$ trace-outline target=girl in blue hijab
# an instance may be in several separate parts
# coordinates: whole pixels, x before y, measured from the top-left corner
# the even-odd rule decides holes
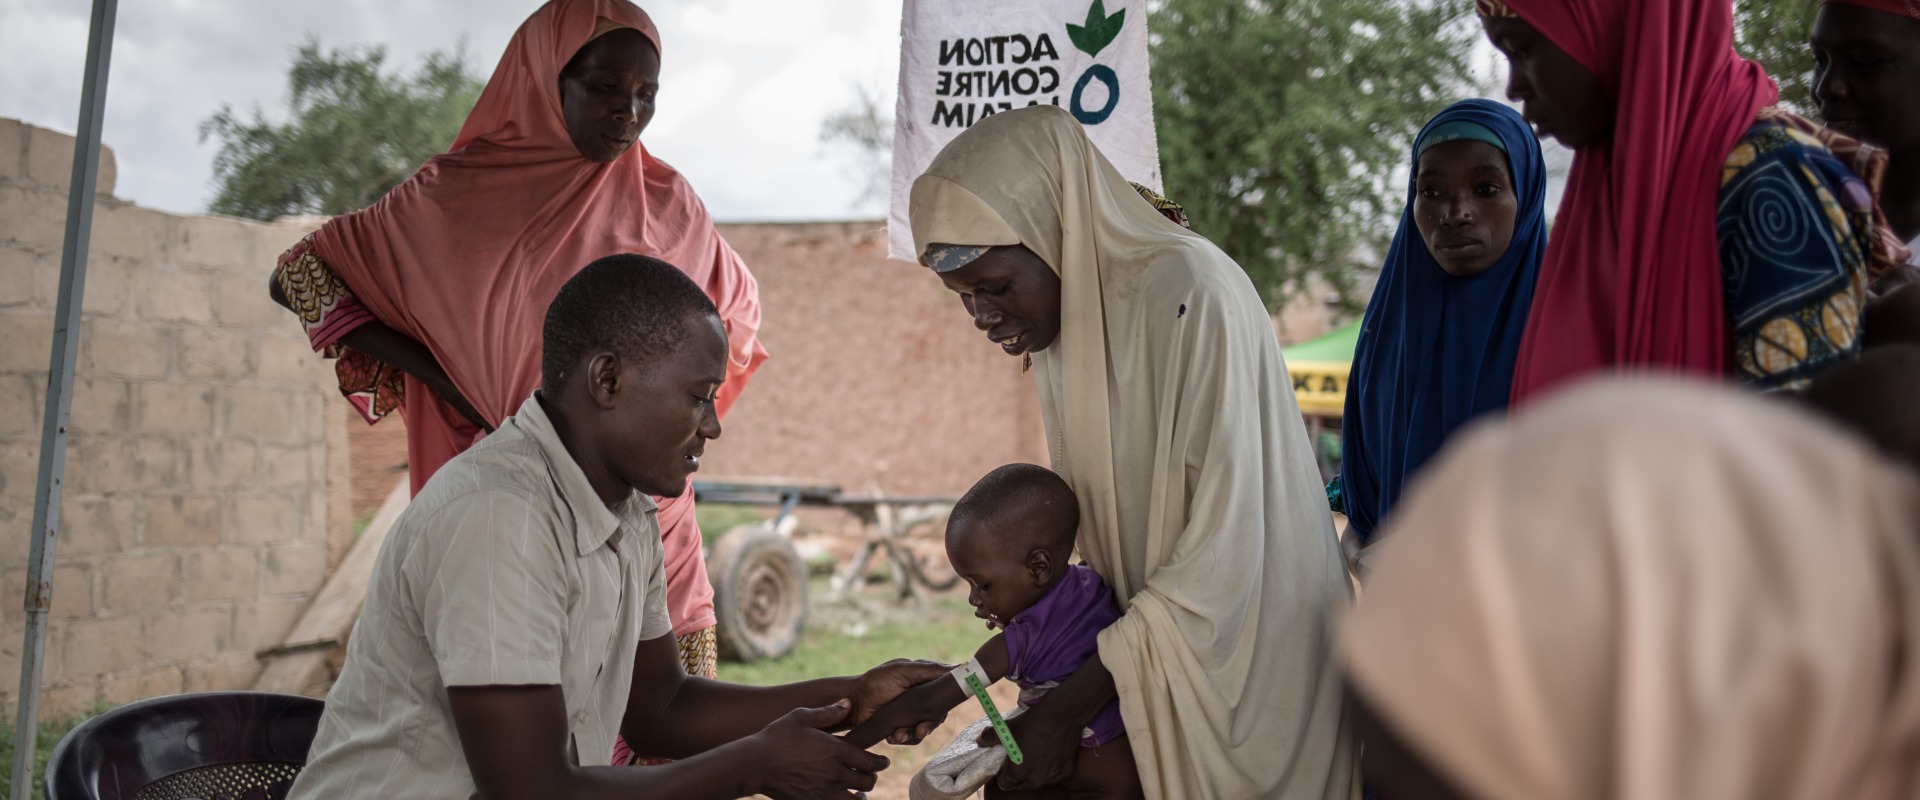
[[[1506,408],[1515,364],[1547,238],[1544,214],[1545,169],[1539,145],[1530,127],[1516,111],[1495,102],[1477,99],[1457,102],[1429,121],[1415,142],[1406,208],[1364,317],[1349,380],[1343,423],[1342,470],[1330,492],[1363,546],[1403,493],[1407,481],[1459,426],[1478,415]]]

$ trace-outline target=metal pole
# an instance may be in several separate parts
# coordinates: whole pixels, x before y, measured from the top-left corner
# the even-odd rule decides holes
[[[51,602],[56,540],[81,311],[102,134],[102,125],[117,0],[94,0],[71,179],[49,371],[31,541],[29,569],[24,600],[27,624],[22,652],[10,796],[12,800],[31,800],[47,617]]]

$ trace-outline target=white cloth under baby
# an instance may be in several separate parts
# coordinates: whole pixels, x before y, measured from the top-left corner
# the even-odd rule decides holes
[[[997,744],[985,747],[978,745],[977,740],[990,726],[989,719],[982,717],[960,732],[925,765],[911,780],[908,791],[910,800],[967,800],[993,778],[1008,761],[1005,748]],[[1026,709],[1022,706],[1015,706],[1003,718],[1014,718]]]

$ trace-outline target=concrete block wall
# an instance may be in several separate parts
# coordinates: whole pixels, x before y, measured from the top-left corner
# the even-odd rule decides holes
[[[310,352],[295,321],[266,297],[266,282],[276,255],[306,232],[308,226],[171,215],[113,198],[113,159],[106,151],[96,192],[46,661],[42,717],[60,717],[103,701],[119,703],[177,691],[247,688],[260,667],[254,652],[278,644],[320,586],[351,535],[344,491],[328,493],[346,474],[345,418],[336,411],[330,369]],[[73,137],[0,118],[0,707],[9,716],[15,708],[24,620],[22,604]]]

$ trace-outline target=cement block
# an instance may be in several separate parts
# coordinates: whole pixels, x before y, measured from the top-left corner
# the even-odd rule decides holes
[[[230,647],[232,628],[231,610],[225,607],[162,613],[150,616],[147,625],[147,646],[152,664],[195,662],[218,656]]]
[[[53,583],[53,601],[49,615],[50,620],[66,621],[90,618],[95,612],[94,570],[88,564],[69,564],[57,563],[54,570]],[[24,624],[25,612],[20,603],[25,594],[28,569],[22,566],[7,570],[0,580],[0,590],[9,601],[1,606],[6,624]]]
[[[172,485],[178,474],[175,444],[163,439],[79,436],[69,439],[66,492],[71,494],[77,491],[104,493],[153,490]]]
[[[134,264],[125,260],[90,254],[83,292],[83,312],[86,317],[109,316],[118,317],[129,316],[133,313]],[[48,292],[57,297],[57,273],[53,278],[54,286]]]
[[[6,312],[0,314],[0,351],[0,373],[36,373],[44,375],[49,367],[53,335],[53,315],[49,313],[18,313]]]
[[[201,494],[197,495],[156,494],[147,496],[145,508],[146,514],[143,543],[150,547],[204,547],[218,545],[222,538],[221,498],[217,495]]]
[[[45,399],[45,381],[44,372],[37,374],[24,373],[0,374],[0,437],[26,439],[40,437],[43,427],[43,411]]]
[[[324,545],[315,542],[270,546],[265,562],[266,593],[271,595],[288,594],[311,595],[324,585],[327,575],[327,553]]]
[[[25,441],[0,441],[0,497],[31,499],[35,494],[38,470],[38,439]],[[70,472],[72,463],[70,449],[69,458]]]
[[[79,363],[84,373],[95,375],[138,378],[164,378],[169,375],[175,343],[175,329],[172,325],[143,322],[93,319],[83,322]]]
[[[139,432],[154,434],[208,435],[214,431],[215,390],[207,385],[143,382],[137,385],[137,423]]]
[[[147,627],[138,616],[119,616],[105,619],[75,621],[64,626],[61,637],[63,677],[68,679],[83,678],[138,669],[148,666]]]
[[[162,212],[129,204],[101,203],[96,206],[90,244],[91,256],[126,259],[155,265],[169,263],[168,248],[171,241],[172,216]]]
[[[220,274],[214,277],[215,295],[214,311],[216,321],[224,326],[276,328],[298,332],[300,328],[296,316],[272,301],[269,294],[269,280],[263,275],[234,272]]]
[[[285,335],[262,335],[257,340],[258,355],[257,374],[261,381],[292,385],[304,388],[317,388],[337,385],[332,362],[315,353],[304,335],[299,334],[293,316],[285,315],[289,330]]]
[[[11,180],[19,180],[24,174],[25,131],[23,123],[18,120],[9,118],[0,118],[0,179]]]
[[[51,275],[58,272],[58,265],[44,256],[20,245],[0,244],[0,308],[28,311],[52,312],[56,298],[56,283]]]
[[[228,541],[235,544],[250,544],[297,541],[301,536],[301,512],[298,496],[277,494],[243,494],[232,497],[225,532]]]
[[[0,241],[18,242],[44,254],[59,254],[64,236],[66,204],[63,192],[44,191],[21,186],[0,187]]]
[[[212,328],[189,327],[180,331],[180,362],[182,373],[186,378],[222,381],[233,381],[251,377],[254,372],[254,362],[250,353],[252,336],[248,333]]]
[[[88,676],[78,680],[65,680],[61,683],[46,687],[42,692],[39,718],[40,722],[71,721],[89,713],[100,700],[96,678]]]
[[[136,498],[126,495],[105,496],[64,494],[62,498],[58,529],[57,556],[63,560],[115,554],[134,547],[137,541],[136,513],[138,506]]]
[[[324,449],[303,445],[294,447],[262,446],[260,459],[262,486],[269,489],[306,488],[324,480],[324,472],[314,473],[310,452],[319,450],[324,458]]]
[[[109,702],[122,704],[143,699],[182,692],[184,684],[183,669],[177,666],[167,666],[141,672],[111,677],[106,680],[103,690],[103,699]]]
[[[256,598],[260,593],[260,553],[250,549],[189,552],[182,558],[186,577],[184,597],[187,603]]]
[[[207,274],[195,271],[157,268],[147,268],[134,273],[135,307],[139,316],[150,320],[204,324],[212,320],[210,301],[211,282]]]
[[[257,482],[257,446],[251,442],[231,439],[214,440],[194,440],[187,443],[185,449],[187,483],[194,491],[203,492],[226,490],[251,486]]]
[[[69,422],[71,431],[77,435],[118,433],[132,428],[132,385],[125,381],[109,379],[75,381],[71,402]]]
[[[288,441],[292,428],[292,411],[296,405],[297,393],[281,389],[246,387],[227,387],[222,394],[222,430],[225,436]]]
[[[113,614],[159,611],[173,606],[181,600],[183,581],[177,555],[169,553],[151,553],[147,554],[115,556],[106,561],[102,569],[102,595],[106,611]]]
[[[173,228],[173,261],[178,264],[260,273],[262,267],[254,252],[255,237],[252,223],[230,218],[202,216],[176,218]]]
[[[26,177],[27,182],[64,191],[71,181],[76,140],[74,136],[28,124],[25,128],[26,137],[25,156]],[[111,149],[103,146],[99,163],[99,172],[95,187],[96,193],[111,195],[117,178],[117,163]]]
[[[234,648],[245,651],[256,651],[285,643],[285,638],[308,605],[306,598],[264,599],[238,606],[235,612]]]
[[[225,652],[212,657],[185,665],[185,690],[191,692],[245,689],[251,686],[260,673],[262,665],[252,652]]]

